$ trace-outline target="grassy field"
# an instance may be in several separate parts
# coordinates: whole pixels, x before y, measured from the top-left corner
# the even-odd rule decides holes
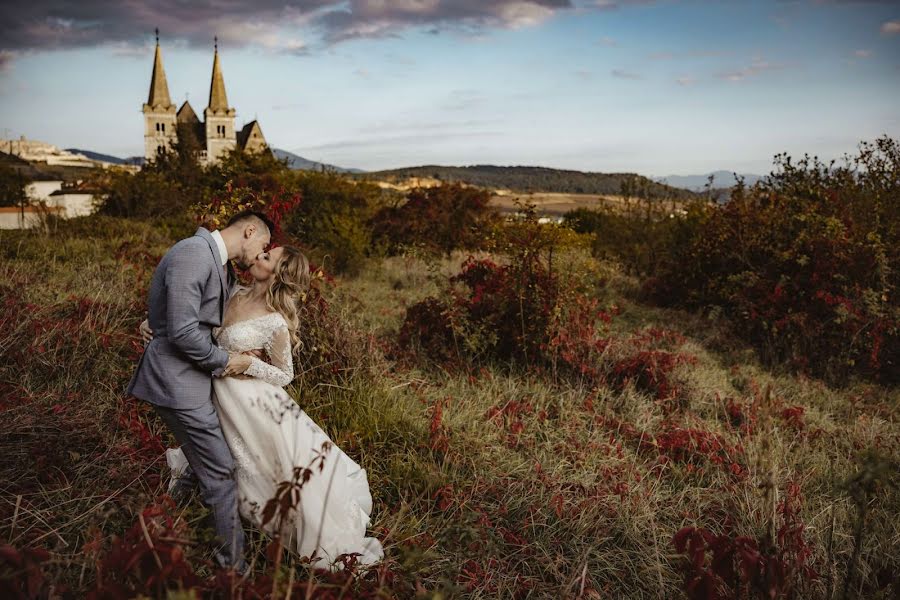
[[[637,198],[629,199],[623,196],[610,194],[609,195],[543,192],[521,193],[503,189],[494,189],[489,205],[501,213],[511,213],[519,210],[519,203],[529,203],[534,205],[537,212],[544,216],[560,217],[571,210],[582,209],[600,210],[604,209],[619,212],[629,212],[638,209],[639,202]],[[406,181],[398,183],[382,181],[375,182],[380,187],[405,192],[415,187],[433,187],[441,185],[441,180],[430,178],[411,178]],[[639,210],[643,211],[648,205],[655,211],[673,212],[682,209],[684,200],[667,200],[642,204]]]
[[[457,271],[464,255],[433,263],[409,256],[370,260],[356,278],[338,279],[323,289],[333,318],[341,325],[343,350],[356,366],[339,379],[302,378],[290,388],[295,400],[367,471],[375,502],[373,530],[387,548],[386,563],[357,577],[309,572],[293,557],[276,560],[264,537],[251,535],[254,571],[241,588],[245,596],[370,597],[700,598],[713,553],[742,547],[768,588],[742,588],[743,597],[840,598],[893,598],[899,593],[900,493],[886,469],[900,458],[899,392],[863,382],[832,390],[816,380],[763,370],[747,347],[727,335],[721,324],[695,315],[645,306],[634,300],[637,283],[611,265],[579,254],[559,259],[563,280],[589,282],[591,294],[613,315],[608,334],[621,340],[665,329],[675,352],[690,358],[673,369],[680,392],[675,410],[635,383],[593,386],[503,364],[485,364],[466,370],[446,370],[396,351],[396,336],[409,305],[444,290],[443,279]],[[238,596],[234,583],[212,582],[206,511],[198,501],[180,511],[166,504],[163,448],[173,442],[147,407],[122,396],[140,349],[136,336],[150,273],[176,234],[137,222],[92,218],[65,223],[52,238],[32,232],[0,232],[0,544],[0,590],[34,590],[33,596],[114,597],[165,597],[168,589],[193,589],[197,594]],[[672,539],[685,527],[703,528],[708,552],[689,568],[685,555],[697,558],[699,543],[680,553]],[[758,557],[747,550],[746,539],[757,541]]]
[[[543,215],[560,217],[568,212],[579,209],[602,210],[609,210],[620,213],[637,211],[641,212],[649,205],[654,212],[675,212],[682,209],[684,202],[677,200],[670,200],[646,203],[642,203],[636,198],[630,199],[617,195],[573,194],[540,192],[521,194],[498,189],[491,198],[490,205],[499,211],[505,213],[518,211],[517,202],[533,204],[537,212]]]

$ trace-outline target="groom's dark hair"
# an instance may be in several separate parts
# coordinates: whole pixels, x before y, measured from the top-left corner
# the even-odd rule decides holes
[[[245,220],[253,220],[257,219],[263,223],[268,229],[271,235],[275,233],[275,226],[273,221],[268,216],[261,212],[253,210],[243,210],[231,217],[225,226],[228,227]]]

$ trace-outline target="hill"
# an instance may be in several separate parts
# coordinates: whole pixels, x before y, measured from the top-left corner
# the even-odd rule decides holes
[[[287,159],[289,168],[296,170],[314,170],[318,171],[325,170],[332,170],[343,173],[364,173],[361,169],[346,168],[310,160],[285,150],[274,148],[273,152],[276,158],[280,160]]]
[[[77,154],[81,154],[92,160],[100,161],[115,164],[127,164],[127,159],[123,159],[118,157],[88,150],[73,148],[67,148],[64,150]]]
[[[689,199],[695,196],[693,192],[668,186],[636,174],[618,173],[613,174],[556,169],[544,167],[479,165],[463,167],[428,165],[366,173],[363,177],[393,182],[409,178],[432,178],[447,182],[459,182],[494,189],[507,189],[517,193],[546,192],[572,194],[622,195],[625,187],[632,186],[631,194],[636,195],[639,189],[649,198]]]
[[[287,159],[289,168],[296,170],[320,170],[327,169],[339,172],[354,173],[363,173],[363,171],[358,169],[350,169],[333,165],[318,162],[310,160],[290,152],[280,149],[273,149],[273,154],[280,160]],[[134,156],[123,159],[115,156],[85,149],[71,148],[66,148],[69,152],[81,154],[92,160],[100,161],[120,165],[142,165],[144,162],[144,157]]]
[[[708,182],[710,176],[714,177],[712,187],[715,189],[728,188],[733,187],[737,182],[736,175],[733,171],[719,170],[702,175],[670,175],[663,177],[654,177],[653,180],[673,187],[685,189],[697,192],[703,191]],[[763,176],[750,173],[745,173],[737,175],[743,177],[746,185],[751,186],[765,177]]]

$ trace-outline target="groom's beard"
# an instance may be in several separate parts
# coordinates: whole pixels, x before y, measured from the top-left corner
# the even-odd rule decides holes
[[[252,265],[248,264],[242,260],[239,259],[234,261],[235,266],[239,269],[243,271],[250,269]]]

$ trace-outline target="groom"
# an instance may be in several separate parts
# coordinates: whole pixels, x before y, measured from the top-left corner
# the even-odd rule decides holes
[[[217,346],[212,334],[212,328],[222,326],[225,306],[234,286],[234,276],[229,259],[242,269],[249,269],[270,242],[272,223],[263,213],[244,211],[234,216],[223,230],[210,232],[201,226],[194,235],[175,244],[165,255],[154,272],[149,292],[149,327],[153,335],[142,356],[126,392],[152,404],[179,442],[193,474],[199,482],[204,502],[212,509],[217,537],[221,544],[215,556],[220,565],[243,572],[247,566],[243,557],[244,537],[238,511],[236,482],[233,477],[233,458],[224,438],[212,400],[212,378],[240,359]]]

